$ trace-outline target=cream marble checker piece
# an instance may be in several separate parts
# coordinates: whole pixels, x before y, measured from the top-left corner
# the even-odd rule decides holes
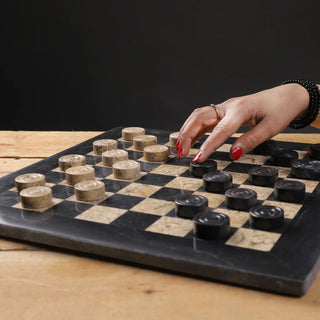
[[[164,234],[168,235],[184,237],[186,235],[193,229],[193,224],[192,220],[183,219],[179,218],[164,216],[162,216],[162,217],[149,226],[145,231],[147,231]]]
[[[189,169],[185,166],[180,166],[165,164],[163,164],[159,166],[151,171],[150,173],[155,174],[167,175],[172,176],[178,176],[182,174],[188,170]]]
[[[172,188],[187,190],[194,191],[198,190],[203,184],[203,183],[202,179],[198,179],[185,177],[177,177],[165,185],[165,187]]]
[[[208,200],[208,206],[211,208],[216,208],[222,204],[225,200],[225,195],[223,194],[219,194],[204,192],[197,191],[192,194],[196,195],[200,195],[206,197]]]
[[[148,198],[149,197],[156,192],[162,188],[159,186],[151,185],[136,183],[131,183],[131,184],[125,187],[116,193],[120,194],[132,196]]]
[[[175,206],[174,202],[169,201],[150,198],[147,198],[142,201],[132,208],[129,210],[133,211],[163,216],[165,215],[175,208]]]
[[[276,242],[278,241],[282,234],[280,234],[258,230],[256,230],[243,228],[239,228],[226,243],[226,245],[234,246],[239,247],[267,252],[271,250]]]
[[[229,216],[230,220],[230,226],[233,227],[239,228],[243,226],[248,220],[249,219],[249,215],[248,212],[243,211],[233,210],[221,208],[218,208],[214,210],[214,212],[221,213],[225,214],[225,215]]]
[[[300,204],[292,203],[276,201],[271,201],[267,200],[262,203],[262,205],[268,205],[277,206],[283,209],[284,211],[284,218],[291,219],[293,219],[302,207],[304,205]]]
[[[122,215],[127,212],[127,211],[128,210],[111,207],[103,206],[93,206],[76,217],[76,219],[90,221],[100,223],[108,224],[112,222],[118,218]]]

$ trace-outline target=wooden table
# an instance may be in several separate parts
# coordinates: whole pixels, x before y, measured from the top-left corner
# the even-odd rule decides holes
[[[91,259],[69,254],[51,251],[17,242],[0,239],[0,277],[1,281],[0,302],[0,319],[149,319],[194,319],[199,320],[210,319],[283,319],[320,319],[320,274],[308,293],[301,298],[295,298],[257,291],[224,284],[200,280],[119,264]],[[101,132],[46,132],[0,131],[0,177],[97,135]],[[286,140],[320,144],[320,136],[311,134],[281,134],[277,138]]]

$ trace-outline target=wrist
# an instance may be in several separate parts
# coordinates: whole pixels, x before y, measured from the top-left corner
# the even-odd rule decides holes
[[[305,90],[303,91],[308,93],[309,99],[307,109],[306,107],[306,93],[302,94],[301,88],[299,91],[301,92],[300,96],[303,97],[305,102],[300,105],[297,111],[295,118],[290,122],[289,127],[295,129],[301,129],[313,123],[316,119],[319,113],[320,99],[320,93],[319,88],[316,84],[311,81],[306,80],[302,79],[296,79],[294,80],[287,80],[282,83],[282,85],[293,84],[297,84]],[[294,101],[296,105],[299,102]],[[294,89],[298,90],[298,86]]]

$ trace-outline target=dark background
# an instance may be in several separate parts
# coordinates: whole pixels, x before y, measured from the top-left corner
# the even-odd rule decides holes
[[[185,0],[155,1],[151,0],[99,1],[6,1],[2,0],[0,6],[0,104],[1,108],[0,129],[49,130],[106,130],[116,126],[139,126],[178,130],[193,108],[274,86],[289,78],[300,77],[319,82],[319,59],[320,55],[319,34],[319,1],[241,1]]]

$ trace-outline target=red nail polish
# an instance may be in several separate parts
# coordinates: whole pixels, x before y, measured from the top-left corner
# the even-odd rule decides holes
[[[196,162],[201,156],[201,151],[199,151],[196,155],[192,161]]]
[[[180,141],[179,139],[178,139],[175,146],[174,151],[175,153],[177,151]]]
[[[179,151],[178,152],[177,158],[178,160],[181,156],[182,151],[182,147],[180,145],[179,147]]]
[[[242,156],[243,152],[243,150],[239,147],[235,147],[232,151],[232,156],[233,160],[237,160]]]

